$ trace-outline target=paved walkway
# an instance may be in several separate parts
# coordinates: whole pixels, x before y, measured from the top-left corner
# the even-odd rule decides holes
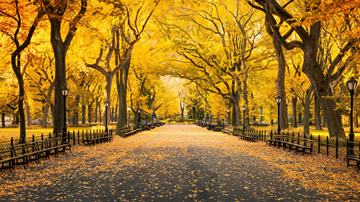
[[[278,200],[293,201],[306,200],[304,201],[346,199],[357,200],[360,195],[355,188],[355,195],[346,196],[347,190],[341,193],[322,191],[321,185],[315,185],[318,183],[329,184],[329,178],[319,182],[306,175],[300,175],[308,171],[306,166],[291,172],[285,167],[291,165],[297,169],[297,159],[315,157],[296,155],[277,149],[267,147],[262,143],[250,143],[242,141],[235,137],[220,133],[211,132],[199,127],[190,125],[166,125],[162,127],[126,138],[115,138],[114,142],[93,147],[78,147],[70,154],[37,164],[32,164],[29,169],[17,168],[15,174],[0,172],[0,200],[34,200],[41,201],[45,200],[74,201],[131,201],[135,200],[144,201],[234,201],[238,200],[255,201],[273,201]],[[342,169],[351,174],[357,173],[342,167],[334,172]],[[293,158],[281,158],[284,154]],[[275,154],[277,158],[269,158]],[[359,186],[354,184],[350,186]]]

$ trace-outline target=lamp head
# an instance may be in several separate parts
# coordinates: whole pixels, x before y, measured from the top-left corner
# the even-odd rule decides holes
[[[62,94],[63,96],[67,96],[69,91],[69,89],[65,86],[62,90]]]
[[[350,92],[354,92],[356,88],[357,85],[357,81],[353,78],[355,77],[353,77],[349,79],[346,84],[348,89]]]
[[[109,103],[107,99],[104,103],[105,107],[108,107],[109,105]]]
[[[279,103],[281,103],[282,99],[280,96],[277,96],[276,98],[276,102]]]

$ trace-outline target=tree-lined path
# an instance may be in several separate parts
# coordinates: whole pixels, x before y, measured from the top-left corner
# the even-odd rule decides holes
[[[161,200],[196,201],[224,201],[245,200],[249,201],[300,200],[305,200],[309,201],[325,199],[338,200],[351,199],[356,200],[360,195],[360,179],[351,177],[354,173],[347,171],[342,162],[332,161],[321,156],[302,156],[265,146],[264,143],[250,143],[240,140],[236,137],[214,132],[192,125],[166,125],[166,126],[125,138],[116,137],[112,143],[88,147],[81,146],[74,149],[73,153],[36,164],[31,164],[29,169],[17,168],[15,173],[0,172],[0,199],[6,201],[15,200],[106,201],[138,200],[143,201]]]

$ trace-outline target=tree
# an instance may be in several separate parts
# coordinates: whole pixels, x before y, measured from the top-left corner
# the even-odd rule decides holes
[[[86,12],[87,6],[87,0],[80,0],[81,5],[79,11],[75,16],[69,23],[69,28],[64,39],[63,39],[62,35],[62,31],[61,27],[66,11],[72,12],[74,8],[69,8],[72,6],[76,6],[76,3],[72,1],[63,0],[55,1],[41,0],[37,2],[42,13],[46,13],[48,17],[51,27],[50,41],[52,46],[55,59],[55,83],[54,110],[55,114],[54,121],[54,133],[56,134],[62,131],[63,127],[64,111],[64,99],[62,95],[62,90],[66,85],[66,55],[72,41],[75,35],[79,21],[82,19]]]
[[[127,60],[125,58],[129,58],[131,53],[132,49],[127,49],[127,50],[124,56],[124,60],[120,60],[122,61],[114,67],[113,68],[111,67],[112,63],[111,61],[112,57],[114,54],[115,50],[119,48],[121,43],[119,33],[119,28],[115,25],[113,25],[112,28],[111,35],[112,35],[111,39],[111,43],[107,44],[108,51],[104,62],[103,60],[103,52],[104,52],[103,48],[100,49],[100,53],[99,56],[94,64],[90,64],[86,63],[87,66],[94,69],[98,71],[105,77],[106,81],[105,92],[106,90],[106,99],[109,103],[109,106],[111,106],[111,101],[110,97],[111,93],[111,89],[113,81],[114,76],[119,72],[122,67],[124,67],[125,63]],[[108,114],[107,115],[109,121],[110,119],[110,110],[108,110]],[[117,63],[118,63],[118,55],[115,55],[115,59]],[[101,66],[100,62],[103,62],[105,66]]]
[[[340,65],[335,73],[335,69],[347,54],[359,40],[356,38],[351,38],[341,47],[338,53],[327,68],[327,74],[324,74],[323,70],[320,65],[318,59],[321,25],[321,21],[316,20],[310,23],[308,30],[306,25],[301,25],[292,14],[290,14],[287,8],[293,1],[290,2],[282,6],[275,0],[270,0],[266,1],[262,0],[255,0],[256,5],[250,2],[249,3],[254,7],[265,12],[267,21],[276,38],[281,42],[281,45],[287,49],[300,48],[303,52],[303,63],[302,70],[308,78],[313,86],[315,94],[319,97],[324,110],[325,117],[330,135],[343,137],[345,134],[342,126],[340,113],[336,109],[336,103],[334,99],[330,99],[333,95],[330,84],[330,82],[339,77],[347,66],[345,65]],[[304,11],[316,11],[321,2],[319,1],[309,3],[305,3]],[[284,34],[279,31],[278,26],[282,24],[281,22],[284,22],[290,26],[290,30]],[[289,42],[287,40],[292,33],[296,34],[296,38]],[[280,23],[276,20],[276,16],[281,21]],[[351,55],[348,59],[352,59]]]
[[[118,42],[115,47],[115,66],[122,66],[116,75],[116,84],[118,95],[119,105],[118,112],[117,129],[120,129],[126,126],[127,122],[127,90],[129,70],[131,62],[131,56],[135,45],[139,40],[145,29],[155,9],[160,1],[156,1],[148,4],[144,4],[136,5],[138,4],[120,5],[114,3],[115,6],[118,6],[118,9],[123,10],[125,17],[119,19],[119,29],[115,37]]]
[[[33,22],[28,30],[27,35],[20,34],[20,32],[24,32],[23,27],[24,27],[23,18],[25,14],[30,15],[26,17],[33,16],[25,12],[32,12],[32,9],[28,10],[25,3],[21,3],[17,0],[13,2],[3,2],[0,5],[0,10],[1,18],[7,18],[1,20],[4,22],[8,22],[7,26],[2,27],[1,32],[9,37],[15,46],[15,50],[11,53],[11,65],[14,72],[18,81],[19,94],[18,97],[18,108],[20,119],[20,143],[24,143],[26,138],[25,114],[24,111],[24,99],[25,95],[24,82],[22,71],[21,60],[21,53],[30,43],[33,35],[38,24],[40,20],[45,14],[43,10],[39,9]],[[15,22],[15,27],[9,25],[13,25],[12,22]]]

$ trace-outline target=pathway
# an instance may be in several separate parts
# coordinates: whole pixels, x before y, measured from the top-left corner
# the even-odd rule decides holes
[[[256,201],[273,201],[278,200],[295,201],[304,200],[309,201],[330,199],[331,200],[358,200],[360,185],[359,175],[351,169],[347,169],[339,162],[335,161],[328,165],[328,161],[321,156],[315,157],[297,155],[277,149],[265,146],[263,142],[253,143],[242,141],[235,137],[220,133],[212,132],[194,125],[167,125],[126,138],[116,137],[112,143],[99,145],[92,147],[79,147],[74,149],[73,153],[36,164],[31,164],[29,169],[17,168],[14,175],[4,171],[0,172],[0,200],[23,200],[98,201],[125,201],[129,200],[150,201],[233,201],[237,200]],[[322,176],[336,175],[341,172],[346,174],[326,178]],[[322,175],[323,169],[327,170],[327,174]],[[350,180],[354,184],[349,185],[346,180]],[[339,177],[343,178],[334,182]],[[315,174],[319,173],[320,177]]]

